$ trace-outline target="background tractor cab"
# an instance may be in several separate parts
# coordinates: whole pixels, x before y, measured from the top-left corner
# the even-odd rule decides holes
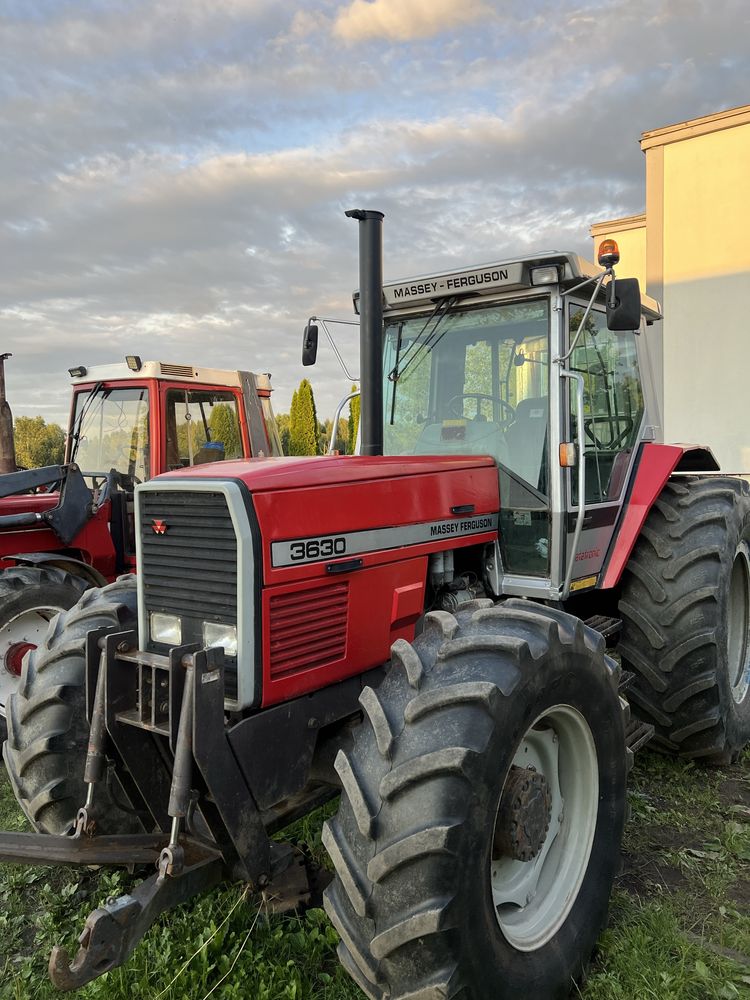
[[[86,476],[104,478],[114,469],[129,486],[170,470],[209,462],[255,456],[261,457],[280,453],[277,432],[270,405],[271,386],[269,376],[237,371],[229,371],[159,362],[143,362],[131,355],[125,364],[70,368],[73,390],[66,462],[75,462]]]
[[[657,440],[661,431],[653,384],[642,374],[649,371],[643,326],[660,318],[659,303],[640,294],[636,279],[615,279],[612,268],[619,258],[614,240],[601,248],[600,269],[571,252],[546,252],[466,270],[429,275],[383,285],[384,399],[383,453],[393,455],[492,455],[499,468],[501,505],[497,546],[487,557],[485,571],[492,593],[564,600],[572,592],[597,585],[641,442]]]

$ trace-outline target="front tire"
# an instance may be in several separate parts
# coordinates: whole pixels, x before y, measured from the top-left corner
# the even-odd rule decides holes
[[[78,604],[55,618],[43,643],[25,659],[19,690],[8,700],[8,736],[3,748],[3,756],[16,798],[32,826],[39,832],[60,835],[69,830],[86,798],[86,786],[83,779],[89,730],[85,704],[85,649],[87,632],[105,627],[133,628],[136,620],[136,583],[133,575],[101,588],[86,591]],[[113,805],[97,822],[98,832],[125,832],[133,820]]]
[[[9,696],[18,689],[24,657],[42,642],[53,617],[61,611],[69,609],[76,603],[88,585],[86,581],[56,567],[38,567],[16,566],[0,571],[0,715],[3,727]]]
[[[324,841],[337,872],[324,904],[341,938],[340,960],[363,990],[376,1000],[412,997],[462,997],[466,1000],[551,1000],[566,997],[584,970],[606,919],[612,882],[617,871],[625,813],[626,754],[623,705],[617,694],[618,668],[605,654],[603,639],[570,615],[524,601],[512,600],[492,608],[491,602],[476,602],[455,616],[442,612],[427,614],[425,631],[412,646],[400,640],[393,646],[393,666],[377,691],[366,687],[360,700],[365,713],[350,753],[339,752],[336,765],[343,787],[339,812],[324,828]]]
[[[624,667],[636,675],[628,693],[635,712],[655,728],[654,745],[666,753],[718,763],[732,761],[750,738],[750,487],[741,479],[713,477],[669,481],[649,514],[624,572],[620,611],[623,627],[619,649]]]

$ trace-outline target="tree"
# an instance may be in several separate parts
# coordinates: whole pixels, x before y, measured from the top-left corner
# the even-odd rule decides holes
[[[339,418],[336,439],[336,452],[339,454],[347,454],[348,448],[348,434],[349,428],[348,421],[344,418]],[[333,420],[329,418],[321,425],[320,442],[320,448],[321,454],[326,454],[330,448],[333,432]]]
[[[292,397],[289,414],[289,437],[287,454],[292,455],[298,454],[295,450],[298,436],[297,429],[299,422],[299,415],[298,390],[295,390]]]
[[[303,379],[293,397],[290,413],[290,452],[294,455],[318,455],[318,425],[313,390],[310,383],[307,379]]]
[[[15,436],[16,460],[18,465],[27,468],[34,468],[63,463],[64,457],[65,433],[59,425],[53,423],[47,424],[42,416],[34,417],[18,417],[15,422],[14,432]]]
[[[242,458],[242,449],[237,415],[234,406],[227,403],[214,404],[209,421],[211,440],[215,442],[221,442],[224,446],[224,456],[228,458]]]
[[[290,413],[281,413],[275,415],[276,424],[281,444],[283,455],[290,455]]]
[[[356,444],[360,415],[360,396],[356,396],[350,402],[348,425],[348,453],[354,454]],[[352,392],[358,390],[356,386],[352,385]]]

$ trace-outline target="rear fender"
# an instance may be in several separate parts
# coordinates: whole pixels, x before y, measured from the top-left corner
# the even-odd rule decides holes
[[[636,465],[605,562],[598,589],[611,589],[617,585],[650,510],[670,476],[675,472],[719,472],[719,466],[711,450],[705,446],[689,445],[671,445],[647,443],[641,446]]]

